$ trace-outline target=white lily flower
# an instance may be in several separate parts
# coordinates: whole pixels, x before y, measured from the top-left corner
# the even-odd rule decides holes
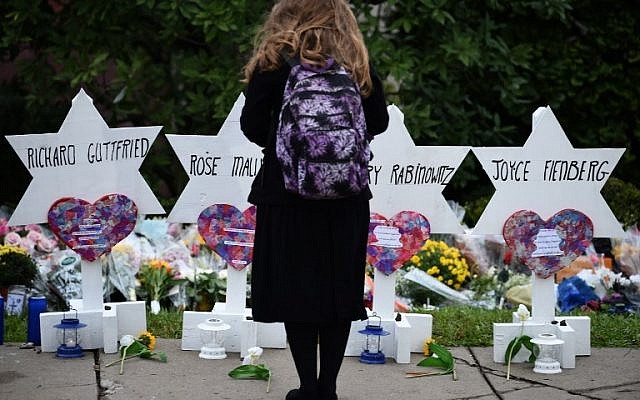
[[[530,313],[526,306],[522,304],[520,304],[516,313],[520,321],[523,322],[529,319],[530,317]]]
[[[126,347],[127,347],[134,343],[135,339],[134,336],[130,335],[123,335],[120,340],[120,345]]]
[[[262,354],[264,350],[260,347],[252,347],[247,350],[248,355],[244,357],[242,364],[245,365],[255,365]]]

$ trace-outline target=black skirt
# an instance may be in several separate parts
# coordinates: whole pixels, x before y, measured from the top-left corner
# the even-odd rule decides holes
[[[277,205],[261,204],[257,206],[257,216],[251,279],[251,302],[254,320],[261,322],[324,322],[349,321],[367,319],[363,303],[364,278],[369,218],[369,201],[312,201],[291,205]]]

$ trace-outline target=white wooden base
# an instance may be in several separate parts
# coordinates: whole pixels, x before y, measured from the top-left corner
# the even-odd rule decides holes
[[[257,329],[257,324],[249,319],[244,314],[237,314],[217,312],[204,312],[184,311],[183,316],[182,343],[181,348],[183,350],[200,351],[203,343],[197,325],[209,318],[218,318],[222,320],[232,327],[225,332],[224,342],[224,346],[227,352],[238,352],[241,358],[248,354],[247,350],[257,345],[256,337]]]
[[[98,349],[104,347],[103,324],[103,313],[100,311],[78,311],[78,319],[88,326],[78,330],[80,341],[79,345],[84,349]],[[60,330],[53,327],[54,325],[59,324],[64,317],[71,318],[75,318],[75,311],[74,314],[59,312],[40,313],[41,350],[44,352],[55,352],[60,343],[58,342],[57,333]],[[113,325],[114,319],[109,317],[108,321]]]
[[[428,314],[416,314],[408,313],[402,315],[401,321],[395,321],[395,319],[382,319],[382,328],[391,334],[382,338],[382,350],[388,358],[392,358],[398,363],[402,364],[410,362],[410,352],[422,352],[424,341],[431,337],[432,327],[432,316]],[[363,343],[366,337],[358,332],[366,327],[367,321],[353,321],[345,353],[345,356],[360,356],[363,349]],[[372,311],[367,310],[370,316]]]
[[[146,322],[146,310],[144,301],[109,303],[104,303],[104,312],[95,310],[83,311],[83,299],[70,300],[70,306],[78,311],[78,319],[89,326],[79,329],[83,341],[80,345],[84,348],[89,349],[102,348],[105,353],[109,354],[118,352],[118,341],[123,335],[128,334],[136,336],[147,329]],[[58,344],[56,334],[57,329],[52,326],[59,323],[65,313],[67,317],[75,316],[75,312],[68,313],[55,312],[51,313],[42,313],[40,319],[40,326],[43,352],[55,352]],[[95,317],[101,315],[102,318]]]
[[[591,355],[590,336],[590,332],[591,324],[590,317],[584,316],[555,316],[551,319],[559,322],[565,320],[568,325],[575,331],[575,352],[576,356],[587,356]],[[516,312],[512,313],[512,323],[520,323]]]
[[[122,336],[127,334],[136,336],[147,329],[146,312],[146,305],[144,301],[129,301],[125,302],[105,303],[105,308],[110,307],[113,309],[115,307],[117,318],[117,339],[119,340]]]
[[[402,318],[407,320],[410,326],[410,337],[409,342],[410,348],[410,352],[415,353],[422,353],[423,351],[425,340],[432,337],[433,316],[430,314],[406,313],[401,313]]]
[[[118,352],[118,343],[120,336],[118,336],[118,329],[117,312],[115,307],[107,307],[103,313],[103,351],[107,354],[112,354]]]
[[[271,323],[253,322],[256,324],[257,346],[264,348],[278,348],[283,349],[287,347],[287,341],[285,328],[283,323]],[[213,312],[216,313],[228,313],[227,304],[223,302],[218,302],[214,305]],[[244,311],[245,315],[250,318],[252,315],[252,308],[245,308]]]
[[[552,333],[557,335],[559,339],[565,340],[561,350],[561,358],[560,362],[562,368],[575,368],[575,357],[578,355],[589,355],[591,351],[585,352],[585,340],[590,341],[589,331],[587,330],[588,339],[584,339],[585,332],[583,331],[587,322],[581,317],[570,326],[571,322],[568,318],[556,317],[556,320],[566,319],[568,326],[561,326],[558,324],[542,323],[533,320],[525,322],[523,333],[529,336],[534,337],[541,333]],[[503,364],[506,351],[508,345],[513,339],[521,334],[522,325],[519,321],[512,323],[493,323],[493,354],[494,362]],[[511,362],[525,362],[531,353],[523,347]],[[579,330],[574,329],[575,325]]]

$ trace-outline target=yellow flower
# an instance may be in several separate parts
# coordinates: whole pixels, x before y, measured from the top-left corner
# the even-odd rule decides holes
[[[156,338],[151,332],[147,331],[142,331],[138,336],[138,340],[144,344],[150,351],[153,351],[155,347],[156,342]]]
[[[447,285],[451,286],[453,284],[453,280],[452,279],[448,279],[450,280],[447,280]]]
[[[0,256],[10,253],[16,253],[25,255],[29,254],[25,251],[27,250],[17,246],[5,245],[0,245]]]
[[[438,276],[438,281],[442,282],[444,280],[443,276]]]
[[[454,287],[457,291],[457,289],[460,289],[461,285],[459,283],[455,283],[457,284],[454,284]]]
[[[154,259],[150,261],[149,260],[148,264],[150,268],[155,269],[166,269],[169,274],[172,270],[172,268],[168,262],[164,260],[158,259]]]
[[[434,343],[435,342],[432,338],[428,338],[424,341],[423,346],[423,352],[424,356],[429,356],[430,354],[430,344]]]
[[[418,264],[420,261],[420,257],[416,255],[413,255],[410,259],[411,262],[415,264]]]

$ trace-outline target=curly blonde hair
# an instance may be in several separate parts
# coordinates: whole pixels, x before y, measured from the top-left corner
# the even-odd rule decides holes
[[[350,71],[363,96],[367,96],[371,93],[372,85],[369,68],[369,57],[357,21],[346,0],[280,0],[273,7],[260,31],[256,37],[253,55],[243,69],[245,81],[248,82],[256,69],[262,71],[270,71],[279,68],[282,62],[281,52],[291,57],[298,57],[301,62],[319,66],[324,65],[328,57],[332,57]]]

